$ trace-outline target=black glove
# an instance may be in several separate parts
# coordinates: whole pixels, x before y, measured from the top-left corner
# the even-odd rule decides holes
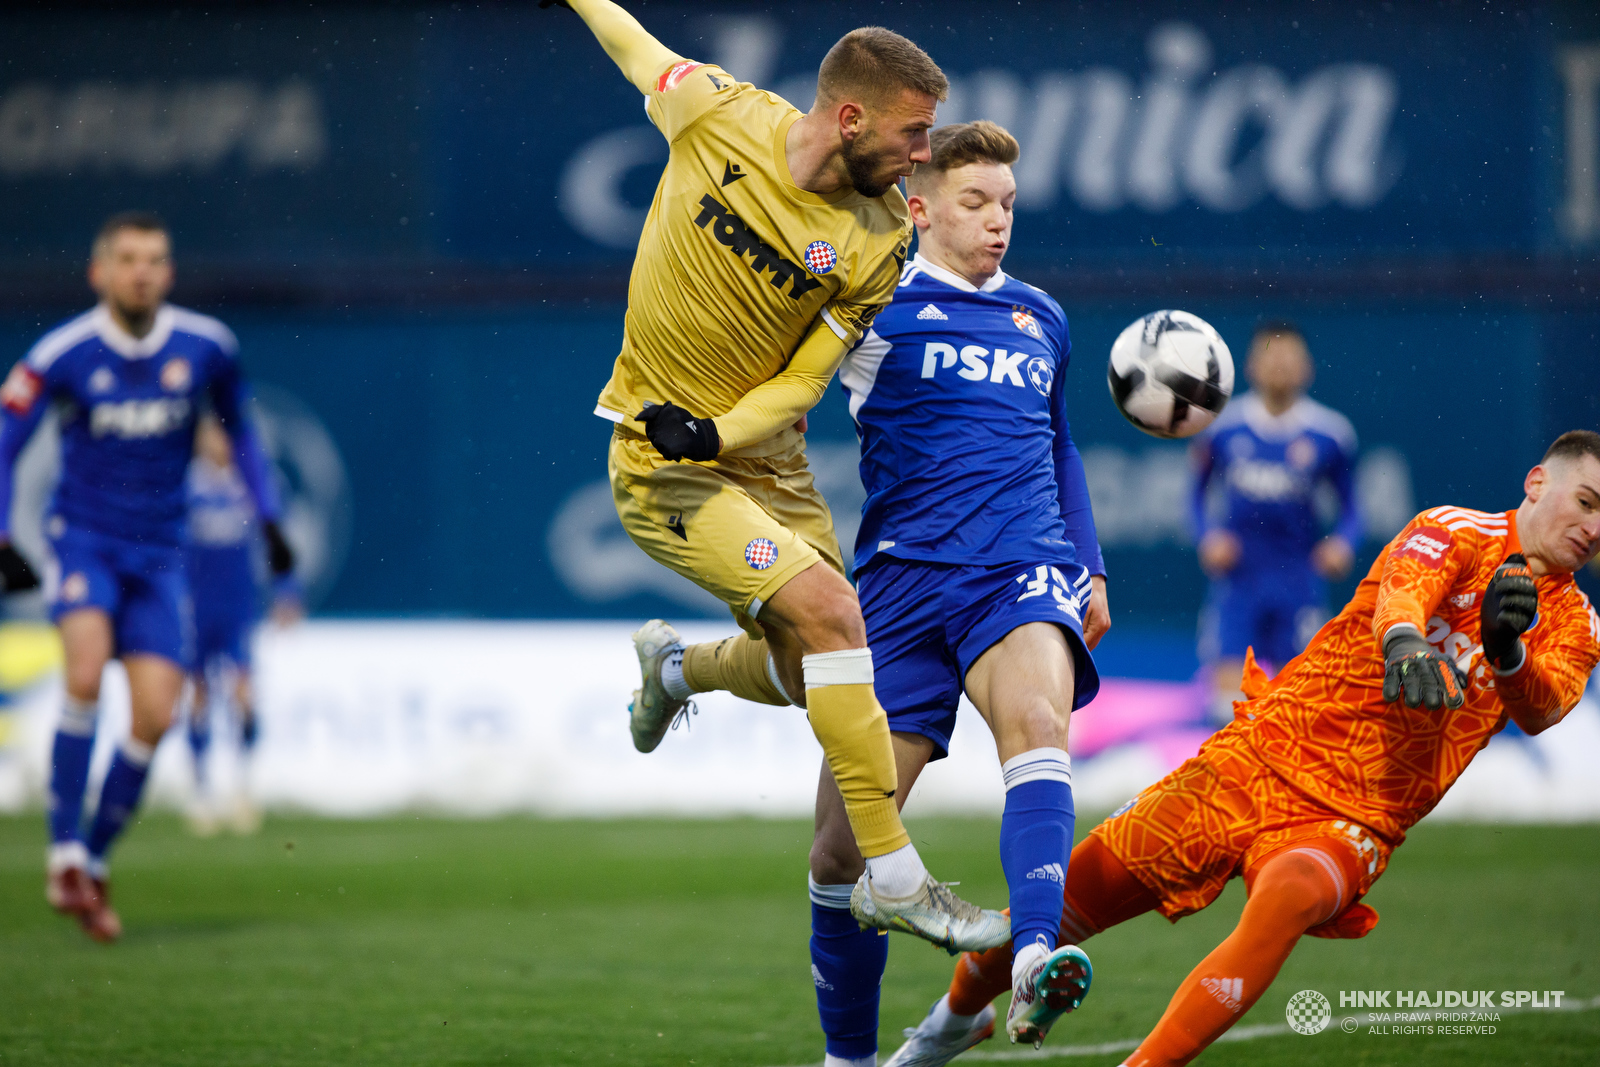
[[[715,459],[720,447],[720,440],[713,420],[709,418],[697,418],[685,409],[669,402],[663,405],[648,403],[634,419],[645,424],[647,437],[653,446],[667,459],[674,461],[687,460],[705,462]]]
[[[293,573],[295,561],[293,552],[276,522],[268,521],[263,523],[263,533],[267,544],[269,568],[275,577],[282,577]]]
[[[1494,573],[1482,596],[1480,611],[1480,632],[1485,659],[1498,670],[1513,670],[1521,664],[1524,652],[1518,639],[1531,625],[1538,609],[1537,592],[1532,574],[1524,555],[1512,554]]]
[[[0,592],[7,594],[32,590],[40,587],[40,580],[34,569],[10,542],[0,545],[0,582],[4,582]]]
[[[1406,707],[1415,708],[1424,705],[1431,711],[1445,707],[1453,709],[1462,706],[1467,678],[1448,657],[1432,648],[1422,636],[1407,626],[1391,632],[1384,642],[1385,668],[1382,699],[1391,704],[1403,696]]]
[[[560,6],[572,10],[566,0],[542,0],[539,4],[539,9],[546,9],[555,6]]]

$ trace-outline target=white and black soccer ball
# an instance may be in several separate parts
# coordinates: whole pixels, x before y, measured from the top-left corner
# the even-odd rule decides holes
[[[1222,411],[1233,391],[1234,368],[1230,350],[1215,329],[1196,315],[1175,309],[1152,312],[1127,327],[1113,344],[1108,365],[1108,383],[1114,403],[1127,420],[1142,431],[1161,438],[1187,438],[1201,431]]]

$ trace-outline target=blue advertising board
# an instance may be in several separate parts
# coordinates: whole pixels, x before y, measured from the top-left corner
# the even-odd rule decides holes
[[[101,216],[132,205],[163,211],[177,235],[180,301],[220,291],[232,302],[196,301],[233,325],[283,443],[278,456],[294,486],[324,612],[580,617],[721,613],[705,596],[637,553],[616,523],[605,482],[606,426],[589,414],[621,340],[620,286],[666,150],[626,83],[570,11],[417,3],[304,9],[249,4],[158,13],[143,5],[34,10],[3,15],[8,51],[0,79],[0,362],[8,362],[80,300],[82,259]],[[879,21],[918,39],[952,76],[941,121],[988,117],[1012,127],[1023,144],[1011,272],[1057,290],[1073,323],[1072,424],[1086,458],[1120,624],[1190,630],[1204,590],[1186,526],[1187,463],[1182,446],[1142,437],[1115,415],[1103,386],[1104,358],[1121,327],[1156,306],[1180,306],[1214,322],[1241,358],[1259,316],[1298,318],[1319,364],[1313,396],[1349,415],[1362,439],[1361,495],[1370,526],[1364,559],[1417,508],[1442,502],[1494,510],[1515,505],[1524,471],[1556,432],[1596,422],[1600,393],[1593,248],[1600,239],[1600,13],[1578,2],[1493,11],[1401,3],[1373,7],[1282,2],[1219,6],[1038,2],[1010,6],[821,1],[805,5],[629,3],[668,45],[808,104],[819,56],[849,27]],[[812,417],[811,460],[848,541],[859,496],[852,427],[836,388]],[[1493,297],[1480,300],[1470,270],[1450,297],[1395,293],[1396,275],[1488,261],[1511,263]],[[1253,282],[1231,295],[1195,294],[1165,280],[1178,270],[1232,270]],[[572,278],[563,302],[505,298],[520,278]],[[1337,294],[1280,288],[1286,271],[1313,282],[1343,270]],[[459,278],[483,282],[500,303],[458,296]],[[1529,280],[1566,278],[1562,306]],[[56,278],[49,301],[28,295],[36,277]],[[353,301],[306,297],[336,283]]]
[[[1344,257],[1418,258],[1578,247],[1600,235],[1600,22],[1585,4],[1494,10],[1407,4],[1357,7],[1280,2],[1198,9],[1185,3],[1085,4],[1042,1],[1016,6],[819,2],[801,5],[638,3],[632,8],[663,41],[809,106],[818,59],[844,30],[879,21],[921,41],[952,76],[941,122],[988,116],[1014,129],[1020,142],[1017,262],[1061,270],[1190,260],[1316,264]],[[628,86],[573,14],[526,5],[412,5],[288,8],[42,10],[5,15],[8,57],[0,78],[0,266],[75,263],[98,216],[133,203],[169,213],[188,252],[215,267],[300,269],[477,263],[555,274],[578,267],[625,268],[666,149]]]
[[[304,515],[290,530],[307,536],[323,611],[562,617],[721,615],[725,609],[633,548],[616,519],[604,468],[610,427],[590,413],[621,339],[620,306],[549,312],[373,313],[317,314],[245,311],[227,316],[273,420],[297,419],[318,442],[287,458]],[[1242,360],[1254,321],[1262,312],[1299,318],[1318,364],[1313,396],[1351,416],[1362,443],[1357,489],[1368,522],[1363,562],[1417,510],[1442,503],[1499,511],[1519,502],[1523,475],[1559,431],[1596,422],[1600,385],[1593,354],[1595,321],[1431,308],[1334,311],[1309,306],[1192,305],[1216,325]],[[1144,307],[1076,307],[1069,303],[1075,350],[1068,377],[1073,434],[1084,454],[1119,622],[1189,631],[1204,593],[1187,519],[1188,463],[1183,444],[1151,439],[1132,429],[1111,406],[1103,370],[1112,339]],[[842,542],[852,543],[861,498],[853,427],[836,385],[812,416],[808,444],[818,483],[834,508]],[[35,322],[0,321],[0,346],[19,355],[40,329]]]

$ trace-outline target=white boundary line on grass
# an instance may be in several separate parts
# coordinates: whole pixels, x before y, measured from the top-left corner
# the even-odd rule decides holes
[[[1125,1039],[1097,1044],[1047,1047],[1038,1050],[970,1051],[958,1057],[958,1061],[1032,1061],[1046,1059],[1106,1055],[1135,1050],[1143,1039]],[[1237,1042],[1292,1033],[1287,1023],[1256,1025],[1231,1029],[1218,1038],[1217,1042]],[[1600,1009],[1600,995],[1587,999],[1576,999],[1558,1008],[1502,1008],[1482,1009],[1502,1016],[1538,1012],[1577,1012]],[[1329,1031],[1348,1020],[1356,1021],[1358,1027],[1372,1025],[1377,1015],[1371,1012],[1346,1016],[1335,1016],[1329,1023]]]

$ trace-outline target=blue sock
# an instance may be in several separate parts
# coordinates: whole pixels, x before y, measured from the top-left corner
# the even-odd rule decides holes
[[[154,751],[153,747],[130,738],[119,745],[103,784],[97,811],[86,843],[92,861],[102,863],[111,845],[123,830],[128,820],[137,809]]]
[[[256,746],[259,735],[259,726],[257,717],[253,708],[245,707],[240,710],[241,719],[239,724],[240,734],[239,740],[241,753],[246,756],[250,755]]]
[[[852,885],[820,885],[809,882],[812,913],[811,960],[819,1014],[829,1056],[855,1059],[876,1054],[880,986],[887,962],[888,938],[875,929],[862,930],[848,909]]]
[[[188,719],[187,738],[192,755],[195,780],[197,785],[204,786],[206,780],[205,765],[205,758],[211,742],[211,727],[209,711],[191,707]]]
[[[1049,947],[1056,948],[1061,917],[1066,869],[1073,840],[1075,820],[1071,788],[1070,758],[1059,748],[1038,748],[1013,757],[1002,766],[1006,787],[1006,800],[1000,832],[1001,861],[1008,885],[1014,949],[1019,950],[1042,936]]]
[[[80,839],[81,820],[98,715],[98,703],[91,701],[79,701],[69,696],[65,702],[53,743],[48,811],[48,823],[52,844]]]

